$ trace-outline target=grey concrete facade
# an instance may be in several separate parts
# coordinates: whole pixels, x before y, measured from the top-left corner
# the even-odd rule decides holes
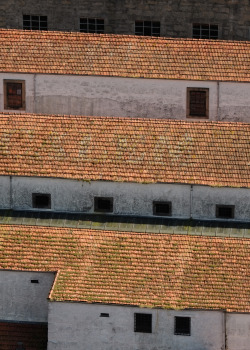
[[[172,310],[150,309],[145,309],[133,307],[100,305],[90,305],[81,303],[53,302],[49,302],[48,335],[48,350],[72,350],[85,349],[92,350],[96,349],[101,350],[184,350],[216,350],[220,349],[235,350],[249,350],[250,335],[249,333],[250,321],[249,314],[227,314],[221,311]],[[134,313],[143,313],[152,314],[152,333],[144,333],[134,332]],[[175,319],[175,317],[191,317],[191,331],[190,336],[180,335],[175,335],[174,329]],[[102,312],[110,315],[107,317],[100,317]]]
[[[90,182],[66,179],[62,179],[10,176],[0,176],[0,209],[33,210],[32,205],[32,193],[38,193],[51,194],[51,210],[60,212],[90,213],[94,213],[94,197],[113,197],[113,210],[112,214],[119,215],[124,215],[153,216],[153,201],[168,202],[172,202],[172,212],[171,217],[187,219],[191,218],[196,219],[201,219],[216,220],[216,205],[228,205],[235,206],[234,213],[234,220],[250,222],[250,189],[244,188],[220,188],[205,186],[178,184],[145,184],[118,182],[96,181]]]
[[[48,322],[48,297],[55,277],[55,273],[47,272],[29,271],[16,271],[0,270],[0,319],[6,321],[29,322]]]
[[[14,111],[4,109],[4,79],[24,81],[25,85],[25,110],[18,110],[17,112],[53,114],[124,117],[140,117],[198,120],[236,121],[250,122],[250,83],[183,80],[151,79],[110,77],[62,75],[34,74],[0,73],[0,111]],[[208,118],[187,117],[187,88],[208,88],[209,101],[208,106]]]
[[[135,34],[135,21],[139,20],[146,21],[160,21],[161,25],[161,36],[174,37],[192,37],[192,23],[210,24],[214,24],[218,25],[220,39],[231,40],[250,40],[250,0],[211,0],[207,1],[203,0],[183,0],[179,1],[167,0],[97,0],[93,1],[83,0],[70,0],[66,1],[52,0],[43,0],[39,1],[31,0],[25,0],[23,1],[11,0],[6,1],[0,0],[0,27],[9,28],[23,28],[23,15],[39,15],[48,17],[48,30],[79,31],[79,21],[80,17],[89,18],[99,18],[104,19],[105,27],[105,33],[128,34]]]

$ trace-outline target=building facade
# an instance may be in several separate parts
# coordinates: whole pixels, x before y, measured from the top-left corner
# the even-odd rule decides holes
[[[1,1],[0,27],[5,28],[74,31],[80,31],[100,33],[151,35],[170,37],[188,37],[233,40],[249,40],[250,16],[250,7],[249,0],[225,0],[221,1],[211,0],[207,1],[189,0],[176,1],[150,0],[123,1],[119,0],[102,1],[72,0],[63,2],[53,1],[41,1],[27,0],[20,2],[11,0],[7,2]]]

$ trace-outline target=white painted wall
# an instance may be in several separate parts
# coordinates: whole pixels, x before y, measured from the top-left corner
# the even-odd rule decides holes
[[[48,337],[48,350],[77,350],[81,349],[96,350],[167,350],[224,350],[224,317],[223,312],[213,311],[182,311],[151,309],[145,309],[133,307],[100,305],[96,304],[49,302]],[[152,313],[152,333],[134,333],[134,313],[138,312],[145,313]],[[174,335],[174,316],[184,316],[191,317],[191,336],[178,335]],[[105,318],[100,317],[100,313],[109,313],[110,317]],[[248,338],[249,340],[249,335],[245,334],[242,343]],[[237,348],[230,348],[227,350],[240,350]]]
[[[51,193],[51,198],[52,210],[59,211],[84,212],[94,213],[94,197],[114,197],[114,214],[139,215],[144,215],[149,216],[153,214],[153,208],[152,201],[173,201],[172,208],[173,216],[178,217],[189,217],[190,203],[190,185],[152,184],[143,184],[119,182],[113,182],[97,181],[89,182],[60,179],[34,178],[21,177],[13,177],[12,183],[13,203],[13,208],[18,209],[32,209],[32,193]]]
[[[250,220],[250,190],[245,188],[223,188],[219,187],[199,186],[193,186],[192,213],[192,218],[211,219],[216,219],[216,205],[235,205],[235,220]]]
[[[248,314],[237,314],[231,313],[233,314],[227,314],[226,317],[226,321],[228,337],[227,340],[228,350],[249,350],[250,348],[250,315]]]
[[[11,186],[9,176],[0,176],[0,209],[32,210],[32,193],[51,193],[51,211],[94,213],[94,197],[113,197],[113,214],[128,215],[149,216],[153,216],[153,201],[168,201],[172,202],[172,217],[179,218],[184,218],[205,219],[212,220],[216,219],[216,204],[221,205],[235,205],[235,220],[250,221],[250,189],[242,188],[219,187],[201,186],[195,185],[191,191],[191,185],[173,184],[146,184],[117,182],[95,181],[90,182],[66,179],[52,178],[26,177],[19,177],[13,176]]]
[[[42,322],[47,322],[48,318],[48,297],[55,277],[54,273],[15,271],[0,270],[0,319],[4,320],[17,321]],[[31,283],[31,279],[35,279],[39,280],[39,283]]]
[[[151,79],[88,76],[28,74],[0,73],[0,111],[4,111],[3,98],[3,79],[20,79],[26,81],[26,112],[53,114],[65,114],[99,116],[140,117],[163,118],[186,119],[186,109],[187,87],[204,88],[209,88],[209,120],[216,120],[243,121],[250,122],[250,83],[220,83],[209,81],[198,81]],[[187,120],[197,120],[195,117]]]

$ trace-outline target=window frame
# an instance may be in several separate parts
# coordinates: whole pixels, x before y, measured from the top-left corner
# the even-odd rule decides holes
[[[95,17],[94,18],[84,17],[80,17],[79,20],[79,29],[80,33],[85,33],[100,34],[104,34],[105,32],[105,20],[103,18],[99,18]],[[86,26],[87,26],[87,30],[83,30],[81,29],[81,25],[84,25],[80,22],[83,20],[85,20],[87,21]],[[94,26],[95,27],[94,31],[93,31],[89,29],[90,25],[93,25],[93,24],[89,23],[89,21],[95,21]],[[103,26],[103,30],[98,30],[98,26]],[[101,21],[104,23],[99,23],[98,25],[97,21]]]
[[[23,14],[23,30],[38,30],[47,31],[48,29],[48,16],[46,15],[39,15]],[[36,21],[34,17],[38,17],[38,28],[33,28],[32,26],[32,22]],[[24,18],[26,16],[27,17],[29,16],[29,27],[24,25],[24,22],[28,20]],[[42,22],[46,23],[46,28],[41,28],[41,22],[44,23]],[[42,17],[46,17],[46,21],[42,21],[41,19]]]
[[[174,321],[174,335],[191,336],[191,317],[187,316],[175,316]],[[188,332],[178,331],[177,328],[177,320],[179,319],[187,319],[189,320],[188,329],[189,327]]]
[[[40,193],[34,192],[36,193],[32,193],[32,209],[47,210],[51,210],[51,194],[49,193]],[[38,196],[48,196],[48,206],[46,207],[35,206],[36,197]]]
[[[134,31],[135,35],[142,36],[160,37],[161,35],[161,23],[160,21],[144,20],[136,20],[134,23]],[[145,33],[145,28],[150,28],[150,34]],[[140,32],[138,31],[139,23],[141,23],[142,32]],[[145,24],[148,22],[150,22],[150,27]],[[159,28],[159,33],[156,33],[156,29]],[[157,24],[158,26],[155,25]]]
[[[189,118],[205,119],[209,119],[209,88],[201,88],[191,87],[187,87],[187,95],[186,102],[187,100],[186,107],[186,117]],[[205,92],[206,94],[206,104],[205,109],[206,107],[205,114],[206,115],[196,115],[190,114],[191,112],[191,102],[190,93],[193,92]]]
[[[195,39],[212,40],[218,40],[219,38],[219,26],[218,24],[204,23],[199,23],[195,22],[197,23],[192,23],[192,38]],[[202,37],[202,36],[206,36],[201,33],[206,30],[208,30],[208,34],[206,37]],[[194,29],[199,30],[199,36],[194,34]],[[217,31],[217,36],[211,35],[212,30],[213,31]],[[195,26],[199,26],[199,28],[194,28]],[[208,28],[205,28],[205,26],[208,26]],[[211,28],[213,27],[218,27],[216,28]]]
[[[220,204],[216,204],[216,218],[219,219],[223,219],[227,220],[234,219],[235,217],[235,205],[228,205]],[[223,216],[219,215],[219,210],[224,208],[229,209],[231,209],[232,210],[230,218],[229,216]]]
[[[152,332],[152,313],[134,313],[134,332],[137,333],[146,333],[151,334]],[[144,328],[140,325],[138,325],[138,321],[137,317],[145,317],[149,318],[150,325],[146,327],[145,327],[144,331],[142,328]]]
[[[94,198],[94,212],[97,213],[113,213],[114,205],[114,198],[112,197],[105,197],[97,196],[95,197]],[[110,201],[111,207],[110,209],[100,209],[98,203],[99,200],[106,200]]]
[[[26,105],[25,100],[26,100],[25,95],[26,97],[25,86],[25,80],[8,79],[4,79],[3,81],[4,99],[4,109],[7,110],[24,110],[26,109]],[[22,104],[21,107],[12,107],[9,105],[8,98],[8,84],[21,84],[21,100]]]
[[[153,201],[153,215],[160,216],[172,216],[172,202],[170,201]],[[161,212],[157,212],[156,207],[158,205],[165,205],[163,204],[169,205],[169,212],[168,214]]]

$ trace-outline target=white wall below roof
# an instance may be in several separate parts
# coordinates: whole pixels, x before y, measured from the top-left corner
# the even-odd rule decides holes
[[[193,187],[192,213],[192,217],[196,219],[214,219],[216,214],[216,205],[235,205],[235,219],[240,220],[250,220],[250,190],[245,188],[225,188],[219,187],[199,186],[197,185]]]
[[[224,315],[223,311],[193,311],[189,310],[181,311],[154,309],[149,309],[121,306],[114,306],[78,303],[54,302],[49,302],[48,339],[48,350],[77,350],[81,349],[96,350],[167,350],[215,350],[224,349],[225,339]],[[227,314],[227,350],[248,350],[250,341],[249,325],[250,319],[250,314],[235,314]],[[134,333],[134,313],[152,313],[152,333]],[[191,317],[191,336],[174,335],[174,316],[180,316]],[[109,313],[109,317],[100,317],[100,313]]]
[[[15,271],[8,271],[0,270],[0,319],[4,320],[17,321],[42,322],[47,322],[48,318],[48,297],[55,277],[54,273]],[[31,283],[31,279],[39,280],[39,283]]]
[[[212,220],[216,219],[216,205],[235,205],[235,220],[250,221],[250,189],[245,188],[215,187],[194,185],[192,190],[190,185],[176,184],[148,184],[117,182],[93,181],[90,182],[66,179],[29,177],[12,177],[12,185],[10,186],[10,176],[0,176],[0,209],[32,210],[32,193],[42,193],[51,194],[51,210],[55,211],[70,212],[94,213],[94,197],[113,197],[113,214],[118,215],[126,215],[149,216],[153,216],[153,201],[167,201],[172,202],[172,217],[177,218],[184,218],[205,219]]]
[[[29,74],[1,73],[0,77],[2,81],[0,85],[0,111],[4,111],[3,96],[3,79],[25,80],[26,94],[26,112],[52,114],[64,114],[98,116],[134,117],[186,119],[186,109],[187,87],[202,88],[209,88],[209,120],[216,120],[241,121],[250,122],[249,112],[250,108],[250,83],[233,83],[221,82],[219,88],[217,82],[207,81],[199,81],[152,79],[88,76]],[[195,118],[188,118],[188,120],[198,120]],[[218,101],[220,105],[218,110]]]

